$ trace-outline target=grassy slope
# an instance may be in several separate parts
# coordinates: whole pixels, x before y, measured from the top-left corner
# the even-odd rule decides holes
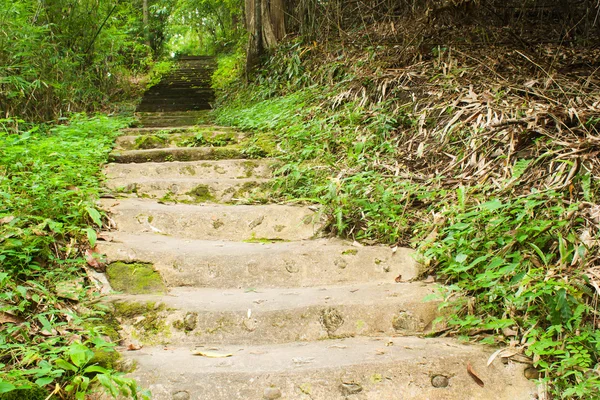
[[[82,398],[99,383],[115,394],[121,389],[124,393],[137,391],[135,383],[115,372],[113,363],[117,356],[99,324],[103,311],[91,305],[95,289],[86,272],[85,248],[94,247],[96,232],[102,225],[102,217],[94,204],[99,195],[101,166],[106,160],[117,130],[128,123],[124,120],[98,116],[91,118],[76,114],[67,124],[53,127],[28,125],[12,120],[0,120],[0,275],[0,399],[45,399],[50,391],[63,398]]]
[[[438,51],[427,60],[401,69],[386,70],[383,49],[379,55],[362,51],[318,49],[316,45],[289,44],[280,48],[253,85],[223,94],[216,122],[261,132],[276,132],[283,166],[278,172],[276,188],[283,199],[321,202],[329,218],[331,232],[366,242],[412,245],[438,281],[448,284],[447,300],[462,294],[461,300],[447,303],[454,313],[444,331],[470,339],[509,347],[529,357],[552,393],[565,398],[591,398],[599,384],[600,333],[596,330],[596,308],[598,228],[599,165],[594,155],[598,150],[598,91],[594,85],[588,86],[577,76],[555,74],[552,81],[533,62],[507,54],[479,63],[486,56]],[[491,71],[490,65],[500,65],[504,70]]]

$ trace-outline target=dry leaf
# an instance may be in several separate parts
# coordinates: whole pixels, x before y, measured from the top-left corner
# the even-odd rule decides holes
[[[7,217],[0,218],[0,225],[8,224],[8,223],[12,222],[15,218],[14,216],[5,216]]]
[[[9,323],[20,324],[24,322],[25,322],[25,320],[15,315],[4,312],[0,312],[0,325],[2,324]]]
[[[468,373],[471,377],[480,387],[484,387],[484,383],[474,371],[470,363],[467,363],[467,371]]]
[[[233,356],[233,354],[231,353],[221,353],[210,351],[197,351],[197,350],[192,352],[193,355],[206,357],[211,358],[225,358]]]
[[[88,248],[85,252],[85,256],[87,264],[96,270],[102,272],[106,271],[105,270],[105,265],[99,260],[100,256],[100,254]]]

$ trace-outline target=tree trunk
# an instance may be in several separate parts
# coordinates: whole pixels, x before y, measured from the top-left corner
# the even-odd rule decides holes
[[[151,41],[149,27],[149,11],[148,0],[143,0],[143,30],[144,36],[146,43],[150,48],[151,46]]]
[[[264,42],[267,48],[271,48],[277,45],[282,40],[286,33],[285,24],[285,8],[284,0],[263,0],[262,3],[263,35]]]
[[[246,64],[246,74],[250,73],[259,65],[260,59],[264,52],[262,28],[262,2],[265,0],[245,0],[246,12],[246,24],[249,35]]]

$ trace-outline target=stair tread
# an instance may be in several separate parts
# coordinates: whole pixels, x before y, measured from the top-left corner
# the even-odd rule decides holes
[[[414,250],[400,247],[394,251],[386,246],[373,246],[355,247],[349,242],[338,239],[319,239],[284,242],[243,242],[244,239],[252,240],[251,234],[239,232],[231,236],[236,241],[211,239],[186,239],[147,232],[126,233],[115,232],[107,234],[113,238],[113,242],[98,242],[99,251],[106,254],[108,262],[123,261],[140,261],[151,262],[162,275],[168,286],[189,286],[223,288],[320,286],[328,284],[393,283],[397,280],[409,281],[418,277],[422,268],[412,257]],[[243,206],[224,206],[234,208]]]
[[[385,303],[404,304],[411,302],[419,304],[424,302],[425,297],[434,294],[437,286],[420,282],[407,282],[403,283],[358,283],[351,285],[327,285],[312,287],[280,288],[251,288],[229,289],[182,287],[170,288],[168,295],[127,295],[123,294],[110,296],[110,301],[162,302],[169,307],[196,312],[235,311],[247,312],[249,308],[259,313],[276,310],[291,310],[314,306],[333,307],[343,305],[360,305],[377,306]]]
[[[192,239],[212,239],[243,240],[251,237],[286,240],[298,240],[311,238],[317,233],[321,226],[316,213],[307,207],[283,205],[214,205],[210,204],[200,205],[175,204],[171,205],[161,204],[149,199],[123,199],[121,200],[104,200],[99,202],[111,212],[118,229],[125,233],[135,233],[154,232]]]
[[[303,343],[249,346],[223,346],[215,352],[233,355],[226,358],[212,358],[193,355],[194,347],[151,347],[126,353],[126,357],[137,361],[137,370],[132,374],[153,387],[156,400],[168,399],[170,394],[176,391],[187,391],[193,399],[236,399],[261,398],[266,388],[277,387],[287,399],[305,398],[307,390],[316,399],[342,398],[353,393],[373,399],[397,398],[400,392],[403,398],[418,399],[511,399],[530,399],[536,392],[535,385],[523,377],[524,365],[509,362],[506,366],[497,360],[490,366],[485,366],[491,349],[475,345],[466,345],[451,339],[425,339],[413,337],[385,337],[381,338],[354,338]],[[436,376],[445,377],[448,383],[447,387],[432,387],[432,378]],[[467,372],[468,364],[486,385],[481,388]],[[203,347],[197,347],[194,351],[216,351]]]

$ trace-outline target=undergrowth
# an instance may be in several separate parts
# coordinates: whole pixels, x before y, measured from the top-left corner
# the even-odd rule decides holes
[[[0,120],[0,399],[23,398],[42,400],[49,398],[81,399],[100,386],[115,397],[120,394],[138,398],[137,387],[134,381],[115,371],[116,366],[106,361],[118,358],[102,326],[103,310],[90,302],[96,290],[88,273],[84,250],[95,246],[96,232],[102,225],[102,216],[94,204],[99,196],[100,169],[110,150],[117,130],[129,121],[102,116],[90,117],[75,114],[67,124],[56,126],[34,125],[15,120]]]
[[[595,155],[599,150],[597,90],[576,77],[555,73],[551,80],[533,59],[543,53],[557,59],[560,49],[542,49],[536,55],[511,52],[481,62],[479,56],[437,48],[424,61],[399,69],[391,56],[392,69],[386,69],[385,51],[359,45],[329,49],[293,42],[280,47],[253,83],[223,95],[215,121],[253,131],[271,132],[276,136],[283,165],[276,173],[275,187],[283,200],[321,203],[332,233],[367,243],[413,246],[429,274],[445,285],[444,299],[451,316],[438,325],[438,334],[449,334],[504,347],[499,356],[520,355],[540,371],[540,381],[547,393],[563,398],[595,398],[600,384],[600,337],[597,314],[597,297],[600,290],[600,268],[598,264],[599,186],[600,169]],[[503,71],[491,70],[493,65],[502,65]]]

